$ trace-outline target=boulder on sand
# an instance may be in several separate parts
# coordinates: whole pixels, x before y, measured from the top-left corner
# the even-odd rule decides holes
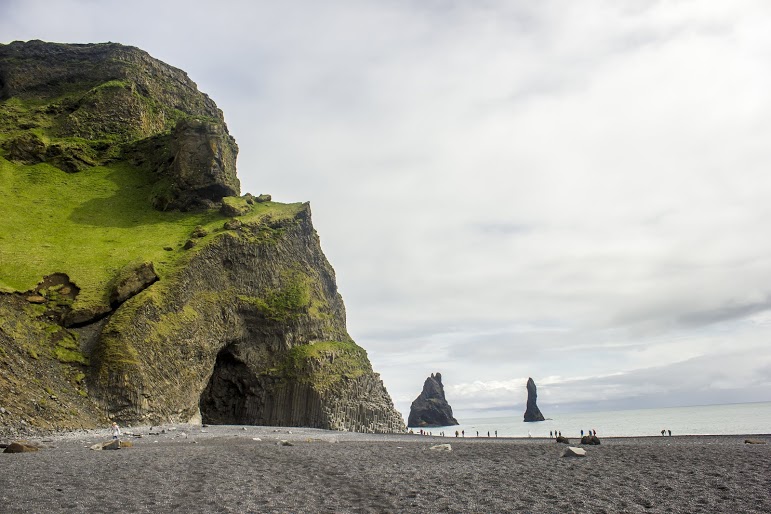
[[[561,457],[586,457],[586,450],[577,447],[568,446],[564,450]]]
[[[4,453],[17,453],[38,452],[39,448],[28,443],[22,442],[12,442],[5,448]]]
[[[570,444],[570,440],[567,437],[559,436],[554,440],[558,443]]]
[[[601,443],[598,437],[594,435],[586,435],[581,438],[581,444],[590,445],[600,445]]]
[[[449,452],[453,450],[450,444],[445,443],[443,444],[439,444],[432,446],[428,449],[438,451],[445,451]]]

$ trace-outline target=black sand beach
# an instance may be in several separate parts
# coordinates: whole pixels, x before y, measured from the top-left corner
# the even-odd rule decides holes
[[[602,446],[586,446],[586,458],[561,458],[565,446],[546,439],[464,439],[401,435],[353,434],[310,429],[218,426],[153,427],[152,432],[167,431],[153,436],[149,427],[126,429],[143,437],[122,436],[134,446],[116,451],[92,451],[89,446],[109,439],[107,429],[29,439],[43,448],[36,453],[0,454],[0,512],[9,513],[75,512],[82,513],[113,512],[414,512],[608,512],[690,513],[699,512],[771,512],[771,436],[694,436],[602,439]],[[452,452],[429,450],[432,444],[451,443]],[[744,444],[748,437],[768,444]],[[280,445],[281,440],[291,441],[292,446]]]

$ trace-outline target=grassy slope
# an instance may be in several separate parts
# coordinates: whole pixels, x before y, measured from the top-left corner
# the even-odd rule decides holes
[[[46,275],[56,272],[65,273],[82,289],[74,307],[83,307],[106,303],[108,292],[106,286],[121,268],[132,262],[152,260],[161,279],[172,272],[186,251],[181,248],[196,226],[203,225],[210,233],[220,229],[225,218],[217,211],[198,213],[159,212],[150,205],[151,181],[147,171],[132,167],[125,163],[93,168],[71,175],[46,164],[28,166],[15,164],[0,157],[0,195],[4,200],[0,204],[0,290],[7,292],[30,290]],[[251,213],[242,218],[249,218],[270,215],[277,217],[294,214],[299,208],[299,204],[271,204],[255,204]]]

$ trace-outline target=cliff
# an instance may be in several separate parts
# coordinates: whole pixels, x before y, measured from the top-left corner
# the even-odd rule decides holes
[[[544,421],[545,419],[536,403],[537,397],[537,391],[536,386],[532,378],[529,378],[526,386],[528,394],[527,398],[526,409],[524,416],[524,422],[529,422]]]
[[[58,429],[99,425],[111,418],[124,423],[161,423],[202,419],[207,422],[302,426],[374,432],[403,431],[405,425],[365,353],[347,334],[344,305],[336,287],[334,271],[321,251],[308,204],[278,204],[266,196],[241,195],[235,166],[238,149],[217,106],[182,71],[156,60],[139,49],[115,44],[71,45],[34,42],[0,45],[0,192],[7,200],[0,209],[0,430]]]
[[[441,374],[437,372],[426,379],[421,394],[412,402],[408,422],[408,426],[413,427],[425,427],[458,425],[457,421],[452,414],[452,410],[445,397]]]

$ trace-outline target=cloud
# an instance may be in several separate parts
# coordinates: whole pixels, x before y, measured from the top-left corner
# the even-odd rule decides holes
[[[34,0],[1,4],[0,33],[9,40],[116,41],[132,44],[185,71],[219,104],[239,145],[239,173],[244,191],[271,193],[279,201],[311,201],[316,226],[346,302],[350,334],[365,348],[403,413],[430,372],[441,371],[461,409],[505,407],[523,377],[562,377],[542,391],[546,402],[559,392],[561,408],[611,405],[616,408],[648,402],[702,402],[771,397],[768,382],[728,380],[733,386],[717,389],[707,372],[723,361],[733,376],[761,376],[767,355],[771,239],[767,238],[771,191],[766,163],[771,162],[771,73],[768,69],[770,7],[763,1],[510,2],[493,0],[481,2],[226,2],[214,12],[194,2],[135,3]]]

